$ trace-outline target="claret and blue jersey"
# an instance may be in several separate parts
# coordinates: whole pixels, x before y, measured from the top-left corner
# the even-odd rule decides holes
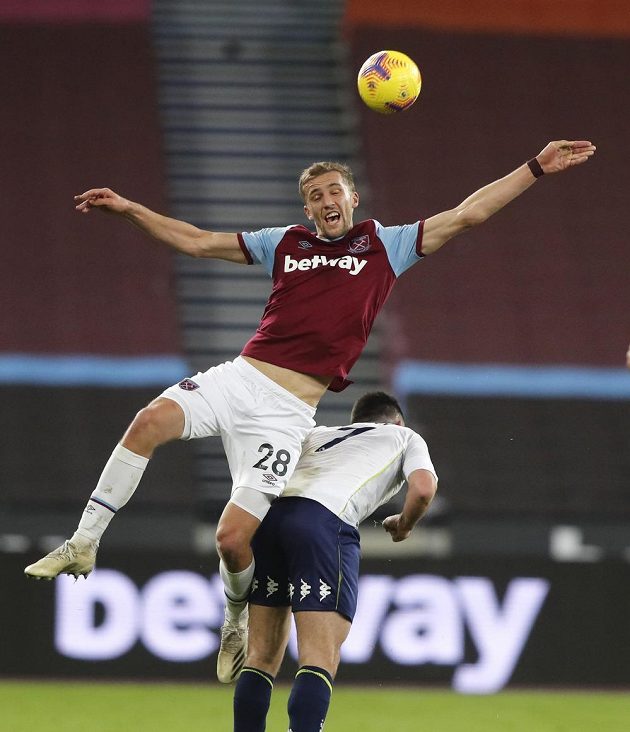
[[[339,391],[351,383],[345,378],[363,350],[376,316],[389,295],[397,277],[422,258],[421,248],[423,221],[407,225],[386,227],[371,219],[356,224],[343,238],[332,241],[321,239],[302,225],[266,229],[239,234],[239,241],[248,262],[262,264],[273,279],[273,287],[257,331],[244,347],[241,354],[300,372],[334,377],[329,389]]]

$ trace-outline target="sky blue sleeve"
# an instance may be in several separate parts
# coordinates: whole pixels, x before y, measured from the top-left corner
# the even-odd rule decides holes
[[[383,243],[393,270],[397,277],[422,258],[421,251],[423,221],[419,221],[413,224],[386,227],[375,221],[377,235]]]
[[[241,236],[246,247],[249,252],[254,263],[261,264],[265,267],[266,271],[271,275],[273,270],[275,251],[279,243],[290,226],[285,227],[266,228],[253,232],[242,232]]]

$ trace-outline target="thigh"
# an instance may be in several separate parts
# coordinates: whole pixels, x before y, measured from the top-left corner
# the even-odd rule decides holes
[[[274,394],[258,393],[252,396],[250,403],[234,415],[234,422],[230,429],[223,430],[221,434],[233,481],[233,490],[244,487],[279,496],[285,488],[295,468],[302,450],[302,444],[314,426],[314,422],[310,415],[293,408],[292,402],[283,405]]]
[[[288,641],[290,628],[291,615],[288,607],[267,607],[254,604],[250,604],[249,613],[249,634],[247,660],[245,665],[267,672],[273,676],[277,674],[282,662]]]
[[[326,669],[334,678],[339,662],[341,644],[346,640],[351,627],[351,621],[336,612],[301,611],[295,613],[295,619],[297,631],[299,662],[300,666],[315,666]]]
[[[221,424],[229,419],[229,407],[224,395],[232,389],[231,383],[230,364],[226,363],[185,379],[165,390],[160,396],[171,400],[177,403],[184,413],[184,427],[180,439],[187,440],[221,435]],[[225,383],[225,388],[220,388],[221,383]]]
[[[333,611],[339,613],[351,621],[356,610],[360,551],[358,531],[316,501],[298,497],[278,499],[274,505],[287,506],[285,510],[290,516],[290,521],[282,535],[283,549],[287,558],[291,604],[294,612],[307,611]]]
[[[279,505],[279,501],[275,501],[257,530],[251,543],[255,564],[254,577],[250,594],[250,603],[267,607],[284,608],[288,611],[290,604],[287,559],[281,539],[288,526],[287,516]]]

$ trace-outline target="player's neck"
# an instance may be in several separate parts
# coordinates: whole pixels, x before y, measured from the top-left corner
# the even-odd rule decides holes
[[[272,364],[247,356],[241,356],[251,365],[279,385],[312,407],[316,407],[332,380],[331,376],[321,376],[306,374]]]

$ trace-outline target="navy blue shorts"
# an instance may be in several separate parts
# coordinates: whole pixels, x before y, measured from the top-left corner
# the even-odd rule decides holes
[[[250,597],[250,603],[271,607],[291,607],[293,612],[306,611],[324,611],[337,612],[352,622],[356,610],[360,556],[359,534],[356,528],[346,523],[318,502],[300,496],[275,499],[251,543],[255,559],[255,574]]]

